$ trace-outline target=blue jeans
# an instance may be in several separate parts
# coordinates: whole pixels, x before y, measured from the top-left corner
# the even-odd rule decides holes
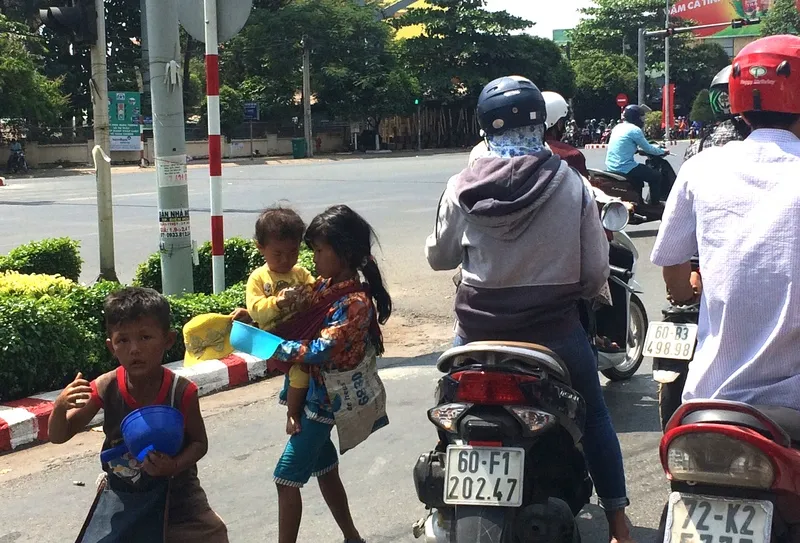
[[[597,491],[600,506],[609,511],[624,509],[629,503],[626,493],[626,487],[621,448],[611,420],[610,414],[604,400],[597,371],[597,363],[584,329],[578,324],[565,336],[537,342],[557,353],[569,369],[573,387],[585,400],[587,409],[583,443],[584,453],[587,460],[589,471]],[[457,336],[454,342],[455,347],[468,343],[470,339]]]

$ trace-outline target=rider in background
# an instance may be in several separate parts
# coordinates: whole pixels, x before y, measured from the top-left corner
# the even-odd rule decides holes
[[[800,219],[800,186],[797,182],[800,169],[800,47],[800,37],[784,35],[760,39],[744,47],[735,58],[730,81],[730,113],[741,115],[754,131],[745,140],[706,150],[685,163],[669,197],[651,259],[655,265],[662,266],[668,292],[678,304],[696,299],[691,283],[691,256],[699,253],[703,284],[700,306],[697,350],[690,366],[682,400],[710,398],[743,402],[752,405],[781,406],[800,411],[800,359],[797,346],[800,329]]]
[[[569,113],[569,105],[561,95],[554,92],[546,91],[541,93],[545,101],[547,113],[545,141],[552,151],[559,156],[588,180],[589,174],[584,156],[578,149],[567,143],[562,142],[566,129],[566,124]]]
[[[623,111],[623,122],[616,126],[611,133],[606,160],[606,167],[609,172],[627,177],[634,185],[641,194],[644,184],[648,184],[650,191],[650,204],[656,204],[662,200],[662,191],[663,179],[660,173],[643,164],[637,163],[634,158],[636,151],[640,149],[649,154],[659,156],[668,155],[669,151],[648,142],[643,131],[644,124],[645,110],[641,105],[629,105]]]
[[[9,147],[10,153],[7,166],[10,171],[19,153],[21,153],[23,150],[21,143],[15,138],[11,140]]]
[[[750,128],[742,118],[731,114],[729,94],[729,82],[732,66],[730,65],[721,70],[712,81],[709,92],[711,108],[715,117],[719,122],[710,134],[694,142],[686,151],[684,159],[687,160],[707,148],[721,146],[731,141],[740,141],[745,139],[750,132]]]

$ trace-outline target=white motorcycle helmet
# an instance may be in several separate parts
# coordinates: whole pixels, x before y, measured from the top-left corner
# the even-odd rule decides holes
[[[566,100],[560,94],[549,91],[545,91],[541,93],[544,98],[546,106],[546,128],[549,129],[556,124],[559,120],[568,116],[569,112],[569,106]]]

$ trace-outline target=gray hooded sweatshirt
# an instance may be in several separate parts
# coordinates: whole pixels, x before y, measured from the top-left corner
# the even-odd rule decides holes
[[[426,241],[426,257],[433,270],[452,270],[462,264],[462,281],[456,296],[457,334],[470,341],[494,339],[500,340],[537,341],[541,338],[568,332],[578,321],[577,300],[593,298],[609,277],[608,242],[599,218],[593,195],[586,187],[580,175],[547,149],[536,154],[508,159],[489,157],[482,158],[450,180],[440,202],[435,232]]]

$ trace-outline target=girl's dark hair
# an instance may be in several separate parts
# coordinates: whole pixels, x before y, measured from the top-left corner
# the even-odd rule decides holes
[[[384,284],[380,270],[370,251],[373,243],[378,241],[373,229],[365,219],[346,205],[337,205],[329,208],[312,220],[305,234],[305,242],[313,248],[314,241],[323,241],[331,246],[334,252],[354,270],[360,270],[369,286],[370,293],[376,305],[379,324],[386,324],[392,312],[392,300]]]

